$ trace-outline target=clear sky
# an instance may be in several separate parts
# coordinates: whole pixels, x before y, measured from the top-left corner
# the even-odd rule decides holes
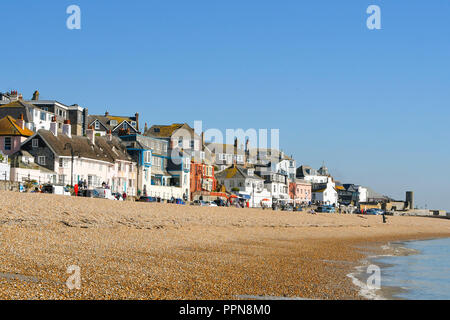
[[[2,37],[0,80],[0,91],[17,90],[29,98],[37,88],[43,99],[55,99],[67,104],[77,103],[89,109],[91,113],[133,114],[137,111],[148,125],[203,120],[204,128],[279,128],[282,149],[296,158],[298,163],[318,167],[324,162],[340,182],[367,185],[379,192],[404,200],[406,190],[414,190],[419,207],[450,209],[450,0],[389,0],[302,1],[232,0],[113,1],[91,0],[54,1],[16,0],[2,2],[0,25]],[[367,7],[372,4],[380,6],[382,30],[370,30],[366,27]],[[81,7],[81,30],[68,30],[66,8],[73,3]]]

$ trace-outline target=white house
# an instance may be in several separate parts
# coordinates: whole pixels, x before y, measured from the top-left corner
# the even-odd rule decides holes
[[[323,183],[312,183],[312,202],[317,202],[321,204],[332,205],[338,205],[338,193],[336,189],[336,186],[332,178],[328,178],[327,182]]]
[[[308,166],[303,165],[303,166],[298,167],[296,177],[312,183],[325,183],[327,182],[330,175],[328,169],[324,166],[326,165],[322,166],[319,170],[316,170]]]
[[[22,143],[21,149],[34,157],[34,163],[56,174],[53,183],[64,185],[75,184],[81,181],[85,181],[89,188],[100,187],[106,183],[115,192],[125,192],[130,196],[136,195],[136,165],[128,154],[118,138],[110,135],[103,137],[96,137],[93,130],[87,130],[87,137],[77,136],[72,136],[70,124],[68,120],[63,126],[63,133],[58,133],[57,122],[51,122],[51,131],[41,130]]]
[[[271,194],[264,186],[264,180],[256,174],[253,168],[245,168],[241,166],[234,165],[224,170],[219,172],[215,175],[217,182],[225,187],[227,191],[231,192],[233,191],[243,198],[247,199],[250,207],[260,207],[263,202],[266,206],[271,206],[272,202]]]

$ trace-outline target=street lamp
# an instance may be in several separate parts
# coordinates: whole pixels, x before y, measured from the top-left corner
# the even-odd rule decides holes
[[[253,188],[252,189],[253,193],[252,198],[253,206],[252,206],[254,209],[255,205],[255,188],[256,184],[257,183],[253,182],[252,185]]]
[[[73,187],[73,171],[74,157],[74,153],[73,148],[71,144],[72,143],[66,143],[64,147],[64,150],[70,149],[71,153],[71,187]]]

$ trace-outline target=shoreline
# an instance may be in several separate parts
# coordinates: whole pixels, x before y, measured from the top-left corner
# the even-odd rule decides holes
[[[225,300],[243,297],[317,299],[363,299],[348,276],[366,255],[360,248],[400,241],[450,237],[450,221],[416,217],[391,217],[385,226],[377,216],[363,217],[354,215],[293,213],[229,208],[216,208],[112,201],[47,195],[0,192],[0,299],[130,299]],[[68,290],[64,285],[68,277],[67,266],[77,265],[81,268],[82,286],[81,290]]]

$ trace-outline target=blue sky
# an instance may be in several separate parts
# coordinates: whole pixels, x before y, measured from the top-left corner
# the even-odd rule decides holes
[[[450,146],[450,92],[450,4],[449,0],[343,1],[268,1],[264,0],[130,1],[53,1],[15,0],[2,3],[0,26],[2,37],[0,91],[16,89],[29,98],[37,88],[43,99],[56,99],[67,104],[77,103],[90,109],[90,113],[132,114],[139,112],[148,125],[203,120],[204,128],[280,128],[282,150],[294,155],[299,163],[319,167],[324,161],[338,180],[370,186],[380,192],[401,199],[408,189],[416,191],[417,205],[450,210]],[[66,29],[66,8],[72,4],[80,5],[82,15],[82,30]],[[368,30],[366,8],[373,3],[381,8],[382,30]]]

